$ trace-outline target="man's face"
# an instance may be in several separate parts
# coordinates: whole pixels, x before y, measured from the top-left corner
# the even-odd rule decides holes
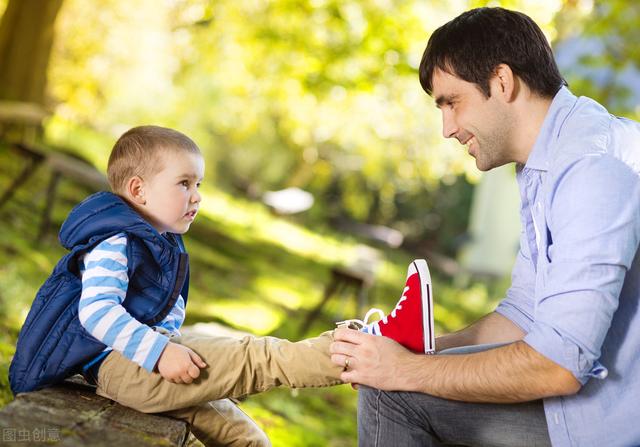
[[[509,111],[508,106],[502,99],[498,91],[498,82],[495,77],[490,83],[492,95],[488,98],[473,84],[441,70],[435,69],[432,82],[433,94],[438,108],[441,110],[443,119],[443,137],[448,138],[456,138],[462,145],[467,145],[469,154],[475,158],[477,167],[482,171],[486,171],[513,161],[510,139],[513,127],[513,118]]]

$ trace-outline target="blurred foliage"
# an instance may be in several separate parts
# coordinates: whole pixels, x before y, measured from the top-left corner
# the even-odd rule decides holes
[[[90,128],[113,139],[134,124],[155,123],[176,127],[193,136],[207,154],[209,180],[229,192],[256,198],[263,192],[296,185],[313,193],[317,203],[304,218],[311,224],[348,220],[392,226],[402,231],[410,241],[427,241],[441,251],[453,255],[466,226],[473,181],[478,177],[473,161],[455,143],[442,139],[439,113],[417,82],[417,68],[430,32],[468,7],[487,2],[430,2],[399,0],[189,0],[138,0],[134,3],[115,0],[104,0],[98,10],[90,1],[66,0],[59,18],[49,77],[55,114],[47,126],[49,139],[96,154],[102,168],[108,158],[108,144],[82,145],[75,139],[74,127]],[[526,9],[547,29],[561,2],[507,1],[505,5]]]
[[[574,63],[564,67],[563,73],[573,90],[595,99],[606,106],[613,113],[636,118],[640,117],[640,49],[636,43],[640,38],[640,3],[620,0],[593,1],[579,1],[567,2],[556,17],[556,26],[560,43],[569,42],[574,44],[573,50],[579,57]]]
[[[453,256],[466,229],[473,182],[479,177],[471,158],[453,142],[441,138],[439,113],[417,83],[417,67],[430,31],[469,7],[500,5],[530,13],[552,42],[576,35],[591,36],[605,43],[601,54],[586,54],[581,65],[607,67],[615,74],[597,84],[575,66],[566,73],[575,91],[603,101],[618,113],[634,112],[634,105],[628,103],[629,89],[616,81],[615,73],[638,62],[635,25],[640,7],[621,0],[594,3],[586,0],[531,1],[527,0],[431,2],[412,0],[170,0],[102,1],[100,8],[80,0],[66,0],[56,23],[56,40],[49,71],[51,117],[46,128],[48,140],[90,154],[104,169],[111,142],[128,127],[146,122],[173,126],[193,136],[206,152],[209,181],[229,192],[257,199],[264,191],[296,185],[313,193],[317,203],[304,217],[307,224],[320,225],[347,220],[392,226],[404,233],[410,246],[419,240],[431,248]]]

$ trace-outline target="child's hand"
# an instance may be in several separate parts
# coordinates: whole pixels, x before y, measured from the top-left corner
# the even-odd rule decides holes
[[[157,366],[159,372],[166,381],[179,384],[182,383],[189,384],[200,375],[200,369],[207,366],[205,362],[193,351],[188,347],[175,343],[169,342],[166,346],[159,359]]]

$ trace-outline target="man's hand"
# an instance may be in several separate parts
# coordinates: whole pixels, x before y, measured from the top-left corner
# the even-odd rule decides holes
[[[348,358],[348,367],[341,377],[342,381],[362,384],[387,391],[416,391],[447,399],[471,402],[509,403],[529,401],[549,397],[574,394],[579,391],[581,385],[572,373],[542,355],[522,341],[476,353],[453,355],[421,355],[410,352],[391,339],[381,336],[375,336],[348,329],[336,329],[334,333],[335,342],[330,345],[331,360],[344,367]]]
[[[405,385],[402,380],[402,371],[417,367],[414,363],[416,355],[412,353],[390,338],[372,335],[349,329],[335,329],[334,334],[335,342],[330,345],[331,360],[336,364],[343,366],[348,358],[348,367],[341,375],[341,381],[365,385],[383,390],[402,390]]]
[[[193,351],[187,347],[176,343],[168,342],[161,355],[157,364],[158,371],[164,379],[170,382],[178,384],[182,383],[189,384],[200,375],[200,369],[207,366],[205,362]]]

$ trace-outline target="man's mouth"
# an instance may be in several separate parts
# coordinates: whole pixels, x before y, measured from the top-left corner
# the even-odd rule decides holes
[[[468,148],[469,149],[470,149],[472,144],[475,140],[474,137],[472,137],[468,139],[465,143],[465,144]]]
[[[460,140],[461,144],[467,147],[467,150],[469,154],[475,157],[474,150],[477,141],[475,137],[476,136],[471,135],[464,139]]]
[[[456,135],[456,139],[464,146],[467,146],[469,143],[474,137],[475,136],[471,133],[466,131],[467,130],[462,130]]]

